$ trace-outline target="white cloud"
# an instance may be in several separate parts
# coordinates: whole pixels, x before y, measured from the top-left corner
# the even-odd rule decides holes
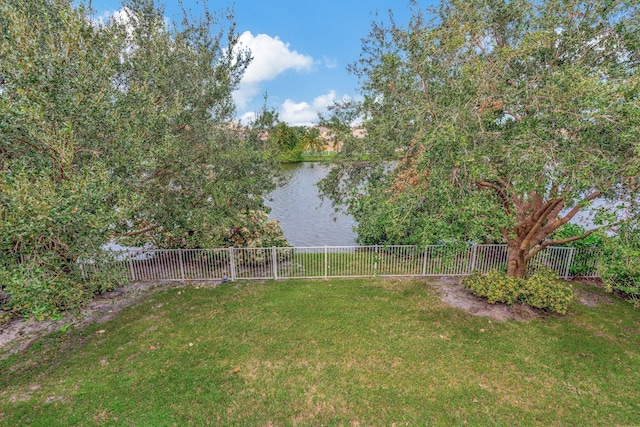
[[[272,37],[266,34],[259,34],[255,36],[247,30],[239,38],[240,47],[249,49],[253,58],[244,75],[239,88],[234,94],[234,100],[243,109],[251,99],[261,91],[260,83],[271,80],[288,70],[303,71],[310,71],[314,62],[311,56],[302,54],[290,49],[289,43],[285,43],[277,37]]]
[[[271,80],[286,70],[291,69],[298,71],[310,70],[313,63],[313,57],[289,50],[289,44],[285,43],[276,36],[275,38],[265,34],[259,34],[254,37],[251,32],[247,31],[240,36],[239,41],[243,46],[249,48],[252,54],[253,59],[244,76],[243,81],[249,83],[254,83],[269,80]]]
[[[114,20],[121,25],[125,25],[130,26],[133,21],[137,23],[138,19],[134,14],[127,6],[122,9],[115,11],[111,14]],[[105,12],[104,16],[108,16],[110,12]],[[132,28],[127,28],[130,29]]]
[[[329,69],[333,69],[337,68],[338,64],[338,60],[336,58],[332,58],[328,57],[324,56],[326,57],[323,57],[324,65]]]
[[[280,121],[285,122],[290,126],[312,126],[318,122],[318,114],[326,111],[328,107],[334,104],[338,98],[335,90],[330,90],[328,93],[318,96],[310,103],[304,101],[300,102],[295,102],[290,99],[286,99],[282,105],[278,108],[278,117]],[[238,120],[242,125],[247,125],[257,118],[257,113],[253,111],[248,111],[241,115]],[[344,95],[341,100],[343,102],[351,99],[348,95]]]
[[[292,126],[312,125],[315,122],[317,122],[318,114],[325,111],[328,107],[334,103],[336,99],[336,92],[332,89],[329,93],[318,96],[310,104],[304,101],[297,103],[290,99],[285,100],[280,109],[279,119]]]
[[[244,109],[251,100],[260,92],[260,88],[258,84],[241,83],[236,91],[233,92],[233,98],[235,103],[240,109]]]
[[[248,111],[250,112],[246,112],[240,116],[238,120],[240,124],[245,125],[249,125],[256,120],[257,116],[257,113],[253,111]]]

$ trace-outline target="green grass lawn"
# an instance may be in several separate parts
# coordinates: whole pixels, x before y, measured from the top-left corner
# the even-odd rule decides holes
[[[449,307],[438,298],[436,289],[425,281],[361,279],[236,283],[216,288],[189,287],[155,293],[138,306],[124,310],[115,320],[81,329],[73,329],[38,340],[28,351],[0,361],[0,425],[98,425],[395,425],[640,425],[640,312],[627,303],[604,294],[597,296],[602,302],[594,308],[574,303],[566,316],[547,316],[527,323],[514,321],[496,322]],[[599,293],[598,289],[575,285],[583,290]]]

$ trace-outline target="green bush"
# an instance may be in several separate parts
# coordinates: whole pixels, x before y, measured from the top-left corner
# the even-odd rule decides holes
[[[496,270],[494,270],[484,275],[476,272],[462,280],[462,285],[470,289],[475,295],[486,298],[490,304],[501,303],[512,305],[519,302],[524,287],[521,279],[510,277],[503,273]]]
[[[10,296],[6,302],[7,308],[15,315],[41,320],[50,317],[67,309],[78,307],[81,302],[85,300],[85,291],[75,282],[69,281],[67,277],[50,277],[44,269],[29,269],[19,267],[9,272],[5,270],[0,274],[5,284],[4,292]]]
[[[39,265],[34,262],[8,266],[0,266],[0,282],[2,286],[1,290],[4,296],[0,302],[1,317],[7,320],[11,317],[17,316],[42,320],[63,312],[80,308],[94,296],[114,289],[126,283],[127,279],[126,271],[105,261],[105,265],[100,269],[93,271],[88,267],[80,268],[79,264],[67,265],[62,267],[67,270],[64,275],[54,272],[45,265]]]
[[[585,276],[593,273],[596,267],[596,263],[593,258],[597,255],[597,250],[602,248],[605,239],[602,231],[591,234],[584,238],[567,243],[559,246],[575,248],[574,257],[569,271],[572,276]],[[555,232],[551,238],[554,239],[564,239],[585,234],[587,230],[579,224],[567,223]]]
[[[463,279],[461,283],[476,295],[485,298],[490,304],[501,303],[511,305],[518,303],[553,312],[565,314],[573,297],[572,291],[567,283],[559,279],[553,270],[541,268],[532,276],[527,279],[522,279],[508,276],[502,272],[494,270],[486,274],[475,272]]]
[[[573,293],[569,285],[564,281],[558,278],[556,272],[548,268],[539,268],[534,275],[524,281],[524,287],[521,300],[522,303],[533,307],[563,314],[565,314],[573,298]]]
[[[622,227],[616,236],[608,237],[605,242],[602,253],[598,265],[598,270],[604,282],[607,286],[608,290],[617,292],[630,299],[636,306],[640,306],[640,232],[639,228]]]
[[[303,161],[303,152],[301,148],[297,147],[290,150],[281,153],[276,157],[280,163],[297,163]]]

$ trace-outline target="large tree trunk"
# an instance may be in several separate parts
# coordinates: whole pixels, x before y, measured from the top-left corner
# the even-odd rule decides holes
[[[507,181],[497,178],[495,182],[482,181],[477,183],[480,189],[491,191],[500,199],[503,211],[516,220],[515,226],[501,230],[507,242],[508,247],[507,274],[512,277],[526,278],[527,264],[536,254],[551,245],[558,245],[581,239],[598,230],[598,227],[588,231],[581,235],[558,240],[548,239],[556,230],[571,220],[580,210],[584,202],[590,202],[602,194],[600,191],[596,190],[584,196],[582,202],[576,203],[572,208],[565,212],[565,201],[563,196],[559,194],[562,182],[557,182],[552,185],[549,191],[550,197],[534,191],[527,195],[520,195],[514,192],[511,186]]]
[[[511,277],[524,278],[526,277],[528,259],[527,258],[528,251],[521,249],[521,239],[510,240],[508,247],[507,275]]]

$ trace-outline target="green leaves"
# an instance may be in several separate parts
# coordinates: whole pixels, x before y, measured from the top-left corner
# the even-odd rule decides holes
[[[231,93],[236,88],[249,61],[249,53],[238,49],[232,14],[215,14],[205,11],[200,18],[185,15],[179,26],[166,22],[162,7],[146,0],[127,1],[120,13],[102,22],[93,21],[90,8],[66,0],[26,1],[7,0],[0,5],[0,79],[0,268],[4,273],[18,272],[5,280],[16,308],[43,286],[57,295],[45,311],[50,314],[120,283],[117,277],[86,275],[81,266],[103,258],[99,248],[118,237],[123,243],[169,247],[219,246],[229,234],[228,230],[250,211],[263,209],[263,196],[273,188],[273,164],[254,135],[244,135],[229,123],[235,111]],[[20,314],[29,314],[30,308],[19,309]],[[65,288],[81,290],[68,293]]]
[[[598,264],[598,271],[607,287],[611,291],[615,290],[631,300],[636,306],[640,306],[640,232],[636,226],[625,225],[619,231],[618,235],[605,238],[602,247],[602,252]]]
[[[633,194],[637,170],[637,136],[640,119],[640,101],[637,70],[640,60],[628,35],[631,28],[637,29],[638,2],[577,0],[536,2],[525,0],[508,2],[489,0],[441,2],[432,21],[415,6],[412,20],[408,26],[374,24],[358,62],[351,67],[361,80],[364,99],[359,106],[348,105],[345,111],[359,111],[369,137],[358,143],[358,153],[367,153],[369,161],[389,161],[395,151],[404,155],[401,161],[386,168],[386,180],[351,173],[354,165],[344,162],[341,185],[358,189],[364,198],[333,198],[347,203],[365,234],[380,242],[393,235],[385,231],[393,227],[414,242],[427,236],[448,240],[492,241],[500,235],[515,248],[521,246],[529,260],[549,239],[551,233],[581,212],[586,212],[595,198],[609,198],[618,202]],[[620,220],[616,216],[599,214],[605,226]],[[344,151],[346,156],[354,152],[347,139]],[[336,111],[335,118],[350,117],[343,111]]]
[[[503,303],[508,305],[519,304],[524,304],[532,307],[562,314],[566,314],[569,305],[573,299],[573,291],[567,283],[557,278],[557,273],[550,269],[540,268],[529,278],[523,278],[511,277],[502,272],[493,271],[483,275],[476,272],[464,278],[461,283],[476,295],[486,298],[490,304]]]

